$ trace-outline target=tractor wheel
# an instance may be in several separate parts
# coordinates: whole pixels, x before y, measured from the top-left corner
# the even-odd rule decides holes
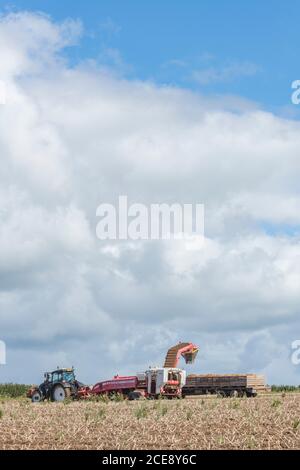
[[[51,400],[57,402],[61,402],[63,401],[70,396],[70,389],[68,388],[63,387],[63,386],[59,384],[53,387],[52,393]]]
[[[34,403],[37,403],[41,401],[42,399],[41,393],[37,390],[35,391],[34,391],[31,397],[31,401]]]
[[[132,391],[130,392],[129,392],[128,396],[128,400],[132,401],[133,400],[138,400],[142,398],[142,396],[140,392]]]

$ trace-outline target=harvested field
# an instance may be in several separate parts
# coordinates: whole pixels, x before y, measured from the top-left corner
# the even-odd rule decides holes
[[[163,400],[135,402],[122,401],[118,402],[89,402],[47,403],[34,404],[24,399],[0,399],[0,449],[158,449],[300,449],[300,394],[295,394],[282,396],[278,394],[249,399],[217,398],[204,399],[200,398],[168,401]]]

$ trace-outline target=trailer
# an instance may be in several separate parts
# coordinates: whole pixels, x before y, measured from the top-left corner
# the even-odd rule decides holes
[[[144,395],[144,382],[139,380],[138,376],[123,376],[115,375],[112,380],[107,380],[100,382],[96,383],[91,389],[91,395],[106,395],[111,396],[115,394],[120,394],[130,399],[134,396],[134,392],[140,392],[140,396]]]
[[[235,397],[241,397],[245,396],[250,397],[255,397],[258,393],[267,391],[269,389],[266,385],[264,376],[253,374],[226,374],[222,375],[218,374],[193,374],[187,376],[186,383],[182,391],[182,397],[193,395],[213,394],[217,394],[224,397],[228,396]]]

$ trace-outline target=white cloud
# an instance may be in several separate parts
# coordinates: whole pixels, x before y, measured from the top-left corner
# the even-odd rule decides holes
[[[1,76],[9,76],[41,71],[40,70],[53,64],[53,60],[56,59],[55,54],[64,47],[69,46],[76,43],[81,33],[81,24],[79,21],[67,20],[60,24],[55,24],[49,20],[48,16],[41,14],[34,14],[27,12],[20,12],[22,13],[3,15],[0,17],[1,25],[0,37],[1,49]]]
[[[255,64],[248,62],[243,62],[241,63],[234,63],[221,67],[212,67],[196,70],[192,73],[192,77],[195,81],[201,85],[206,85],[221,82],[229,82],[233,80],[238,79],[242,77],[252,76],[256,75],[260,68]]]
[[[129,373],[160,361],[168,346],[179,339],[199,342],[202,347],[195,370],[246,370],[256,368],[249,352],[253,343],[264,359],[256,363],[259,370],[268,370],[277,381],[276,360],[282,369],[282,381],[297,377],[297,372],[285,375],[282,356],[278,359],[274,350],[288,348],[299,327],[298,319],[300,268],[299,234],[289,236],[288,225],[299,226],[299,167],[300,124],[264,112],[241,100],[212,100],[185,90],[158,86],[148,82],[124,80],[100,65],[83,62],[72,69],[60,56],[59,49],[77,40],[82,26],[70,20],[57,26],[47,17],[25,13],[0,18],[0,51],[3,55],[2,76],[6,79],[8,93],[6,105],[0,107],[0,313],[0,332],[8,347],[7,367],[3,369],[4,379],[19,380],[18,373],[27,381],[40,375],[40,369],[55,367],[57,361],[69,361],[84,371],[85,380],[92,381],[109,373]],[[105,243],[96,239],[96,209],[101,202],[115,203],[120,194],[127,194],[130,202],[206,203],[206,241]],[[33,361],[32,373],[26,376],[20,364]],[[264,233],[263,226],[272,223],[278,228],[274,233]]]

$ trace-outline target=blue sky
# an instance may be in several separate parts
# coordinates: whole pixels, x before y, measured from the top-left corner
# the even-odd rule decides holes
[[[295,0],[284,2],[277,0],[271,2],[255,0],[248,2],[237,0],[218,1],[214,2],[190,0],[188,2],[172,0],[159,1],[115,0],[74,1],[70,0],[17,0],[13,2],[0,1],[2,10],[38,10],[47,13],[55,20],[63,20],[67,17],[79,18],[84,24],[84,36],[79,46],[68,50],[68,54],[73,62],[90,57],[109,63],[115,62],[122,67],[122,73],[133,78],[147,79],[164,84],[172,84],[195,90],[205,94],[221,94],[238,95],[256,102],[275,113],[286,114],[290,117],[297,117],[299,111],[290,101],[292,81],[300,77],[297,42],[299,37],[299,23],[300,3]]]
[[[0,337],[7,345],[7,367],[1,369],[0,381],[38,382],[41,372],[59,365],[76,365],[82,380],[90,383],[117,373],[131,374],[151,364],[160,364],[167,348],[178,341],[192,341],[201,347],[196,370],[206,372],[262,372],[271,383],[299,383],[300,368],[290,362],[291,345],[299,337],[300,273],[300,195],[299,190],[300,106],[291,104],[292,82],[300,78],[298,51],[300,2],[216,1],[148,1],[16,1],[9,4],[0,0],[0,79],[5,85],[5,100],[0,107]],[[120,195],[127,195],[130,202],[150,204],[160,202],[205,203],[205,240],[178,241],[174,243],[143,241],[103,241],[96,238],[97,208],[101,203],[114,203]],[[99,358],[99,369],[95,375],[95,357]],[[98,66],[90,66],[89,58]]]

